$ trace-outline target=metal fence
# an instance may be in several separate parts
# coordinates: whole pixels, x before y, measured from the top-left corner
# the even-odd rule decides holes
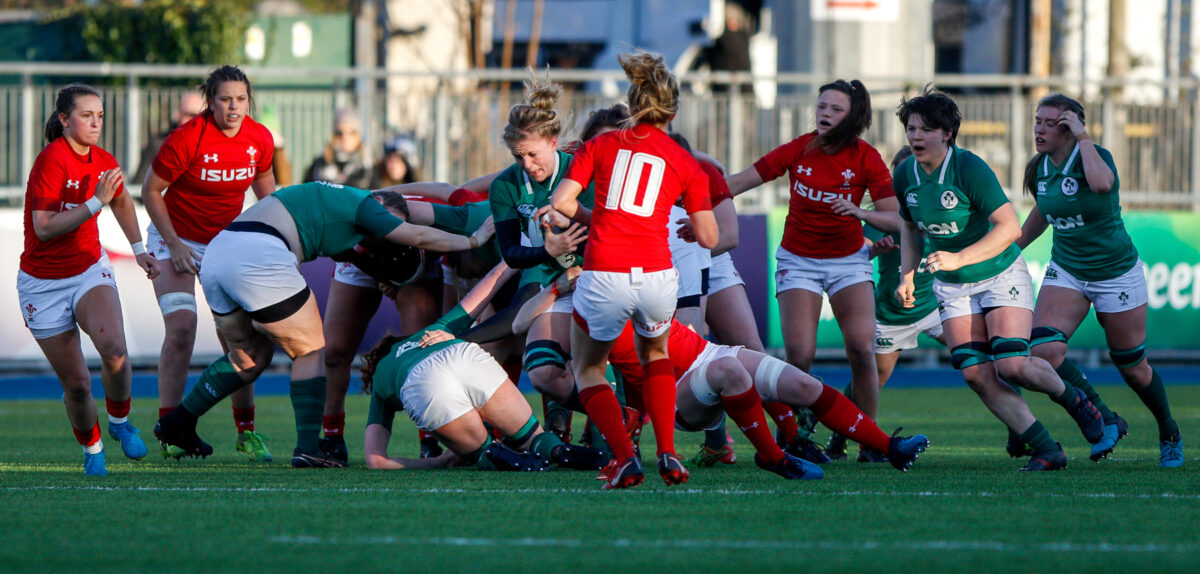
[[[260,110],[270,106],[278,119],[295,181],[328,140],[337,108],[354,105],[367,121],[368,144],[378,152],[388,134],[412,132],[420,151],[424,178],[457,183],[504,167],[512,161],[500,138],[508,108],[523,98],[519,81],[527,77],[522,71],[484,70],[436,74],[390,73],[380,70],[333,69],[304,71],[305,76],[329,78],[329,88],[256,87],[255,100]],[[21,202],[28,171],[42,143],[42,130],[60,82],[67,78],[96,85],[104,95],[107,119],[102,144],[133,173],[147,137],[167,129],[174,109],[185,88],[153,86],[152,81],[170,78],[199,82],[209,70],[201,66],[164,66],[0,63],[0,201]],[[1200,126],[1195,86],[1187,86],[1192,97],[1180,96],[1180,85],[1162,86],[1162,103],[1131,102],[1116,96],[1126,85],[1108,80],[1085,88],[1098,96],[1084,99],[1090,132],[1115,155],[1121,180],[1123,203],[1130,207],[1200,210]],[[764,78],[725,74],[681,75],[682,107],[674,126],[699,150],[707,151],[732,170],[743,169],[774,147],[811,129],[816,86],[829,78],[795,74]],[[929,78],[863,78],[872,92],[875,120],[865,137],[887,158],[905,143],[903,130],[893,113],[901,99],[929,81],[952,93],[965,116],[958,143],[986,159],[1014,200],[1022,201],[1019,188],[1024,164],[1032,152],[1032,120],[1037,94],[1060,90],[1076,97],[1081,88],[1023,76],[936,76]],[[620,72],[555,70],[552,77],[565,87],[559,106],[581,125],[589,110],[618,101],[624,86]],[[786,185],[776,184],[737,199],[742,211],[762,211],[787,201]],[[779,91],[771,106],[761,106],[754,96],[739,89],[752,81],[773,81]],[[296,70],[247,68],[251,80],[271,78],[270,86],[282,85]]]

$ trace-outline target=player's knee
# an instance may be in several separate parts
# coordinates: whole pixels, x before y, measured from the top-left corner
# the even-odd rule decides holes
[[[964,372],[964,378],[968,378],[968,373],[963,370],[991,361],[991,349],[987,342],[972,341],[954,347],[951,351],[951,363],[954,368]]]
[[[527,372],[531,385],[538,391],[556,400],[563,399],[570,393],[570,386],[573,379],[569,372],[565,368],[549,365],[544,365]]]
[[[90,377],[82,376],[77,377],[69,377],[62,380],[63,393],[64,399],[67,403],[82,403],[91,399],[91,381]]]
[[[1109,355],[1114,365],[1123,370],[1131,369],[1144,361],[1146,357],[1146,352],[1145,343],[1129,349],[1119,350],[1109,349]]]
[[[110,367],[122,364],[127,360],[127,347],[123,336],[116,332],[113,336],[93,339],[93,343],[103,362]]]
[[[721,395],[735,395],[743,393],[752,387],[752,378],[740,362],[734,357],[722,357],[711,362],[707,366],[707,376],[710,386]]]

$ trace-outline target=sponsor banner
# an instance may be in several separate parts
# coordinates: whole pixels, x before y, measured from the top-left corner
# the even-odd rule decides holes
[[[1148,293],[1147,346],[1160,349],[1185,349],[1200,348],[1200,215],[1180,212],[1126,211],[1123,215],[1126,227],[1139,251],[1146,273]],[[778,207],[766,216],[768,300],[765,343],[770,347],[783,347],[778,306],[774,300],[775,250],[781,242],[787,207]],[[1050,257],[1053,229],[1049,229],[1023,253],[1033,277],[1035,289],[1039,289]],[[825,297],[818,328],[817,345],[823,348],[843,348],[842,337],[827,298]],[[1106,348],[1104,334],[1092,311],[1070,341],[1073,348]],[[744,276],[751,270],[739,268]]]

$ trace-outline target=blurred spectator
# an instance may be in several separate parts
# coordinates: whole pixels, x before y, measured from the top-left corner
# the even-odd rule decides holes
[[[274,141],[273,169],[277,187],[282,188],[293,184],[292,166],[285,151],[285,140],[282,134],[278,117],[273,106],[268,105],[262,107],[262,112],[256,120],[269,130]]]
[[[707,49],[706,58],[712,71],[742,72],[747,73],[751,72],[750,45],[751,29],[745,9],[733,3],[727,3],[725,7],[725,25],[723,34],[715,40],[714,44]],[[729,92],[729,85],[719,84],[712,87],[715,93]],[[739,91],[745,93],[752,93],[751,84],[741,84]]]
[[[393,138],[384,145],[384,157],[377,163],[371,188],[378,189],[394,185],[413,183],[420,181],[419,174],[420,163],[415,142],[410,136],[401,135]]]
[[[305,181],[325,181],[363,189],[369,189],[372,177],[373,163],[368,149],[363,145],[362,134],[362,121],[353,109],[342,109],[336,114],[334,134],[321,154],[317,156],[307,170],[305,176]]]
[[[197,91],[189,91],[182,96],[170,126],[167,130],[150,136],[146,144],[141,151],[141,158],[136,172],[131,181],[141,184],[145,184],[145,178],[157,153],[171,131],[199,115],[204,105],[203,96]]]

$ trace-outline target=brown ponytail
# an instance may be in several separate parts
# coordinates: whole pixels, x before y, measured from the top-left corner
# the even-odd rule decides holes
[[[677,81],[666,65],[661,55],[644,52],[637,52],[633,54],[617,56],[619,63],[625,72],[630,84],[627,94],[630,111],[630,116],[625,125],[631,127],[640,124],[665,124],[675,117],[679,107],[679,89]]]
[[[561,92],[561,85],[550,81],[548,70],[544,81],[539,81],[532,68],[528,68],[532,79],[524,81],[526,101],[511,107],[508,116],[508,121],[502,136],[506,145],[511,147],[530,137],[538,137],[550,139],[557,138],[563,130],[563,123],[560,116],[554,108]]]
[[[373,387],[373,378],[377,365],[381,360],[389,355],[393,346],[407,337],[388,334],[381,339],[374,347],[363,356],[362,363],[360,368],[362,381],[362,392],[365,394],[370,394]]]

